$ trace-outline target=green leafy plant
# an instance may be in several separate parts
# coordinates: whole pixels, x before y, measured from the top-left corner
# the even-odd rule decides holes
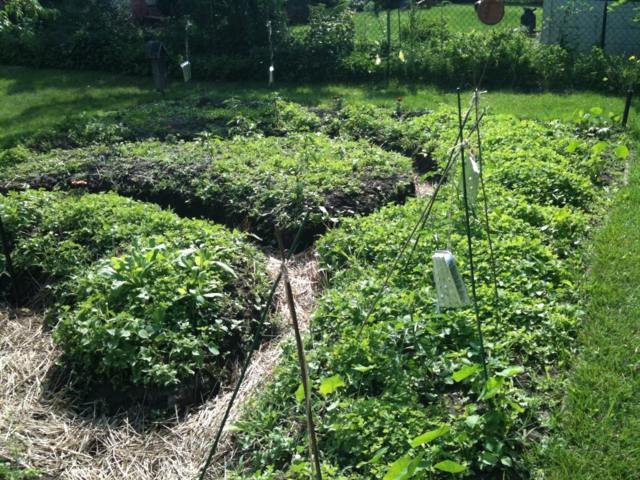
[[[214,237],[209,237],[204,231],[189,238],[193,243],[187,247],[187,239],[179,239],[186,247],[176,247],[176,239],[154,238],[133,244],[124,255],[101,261],[74,282],[75,305],[62,314],[54,332],[54,338],[64,352],[64,362],[86,377],[106,380],[119,387],[131,385],[165,387],[187,382],[192,383],[205,372],[217,380],[225,363],[248,339],[254,325],[254,317],[261,307],[263,290],[255,287],[253,278],[247,276],[248,268],[236,272],[234,266],[240,262],[235,248],[226,247]],[[250,294],[243,291],[254,286]]]

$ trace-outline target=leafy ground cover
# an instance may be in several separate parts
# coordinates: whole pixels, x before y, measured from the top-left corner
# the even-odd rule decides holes
[[[15,466],[9,462],[2,459],[0,459],[0,478],[7,480],[35,480],[43,478],[37,470],[33,469],[28,469],[22,468]]]
[[[307,342],[314,381],[314,400],[324,464],[329,478],[422,478],[456,473],[472,477],[527,477],[528,468],[524,452],[545,435],[552,394],[550,372],[565,370],[575,348],[574,341],[581,314],[576,287],[583,258],[576,245],[584,239],[594,215],[599,214],[609,181],[591,181],[595,169],[608,168],[627,153],[614,140],[604,150],[600,140],[587,133],[576,137],[574,127],[492,118],[483,132],[490,217],[497,264],[498,300],[494,299],[488,244],[482,228],[481,206],[477,206],[473,224],[480,312],[487,351],[488,380],[483,379],[482,352],[471,310],[438,311],[431,274],[431,256],[437,248],[451,247],[468,279],[468,265],[458,186],[452,180],[414,251],[412,262],[402,262],[369,319],[367,314],[404,237],[422,213],[426,199],[415,199],[402,206],[389,206],[370,216],[345,220],[344,225],[324,235],[318,245],[320,258],[331,279],[314,315],[314,328]],[[298,372],[292,351],[273,382],[236,425],[241,478],[304,478],[311,470],[305,458],[305,442]],[[531,169],[540,188],[528,189],[531,179],[517,177]],[[514,163],[521,169],[504,170]]]
[[[621,190],[603,228],[596,236],[590,256],[590,268],[585,292],[586,304],[585,318],[579,337],[583,350],[565,386],[566,398],[556,415],[557,431],[541,461],[540,471],[545,472],[545,478],[564,479],[633,478],[640,467],[638,452],[640,447],[638,434],[640,409],[637,399],[640,392],[640,357],[637,341],[640,335],[640,293],[638,287],[640,283],[640,241],[637,234],[640,229],[640,173],[637,160],[632,163],[629,185]]]
[[[164,143],[151,141],[48,153],[5,170],[1,176],[7,188],[24,183],[33,187],[60,188],[82,187],[91,190],[114,190],[121,194],[173,207],[181,214],[200,216],[244,228],[268,240],[272,240],[275,226],[291,236],[307,216],[304,235],[307,240],[343,215],[370,212],[385,202],[403,199],[413,191],[413,177],[410,160],[400,155],[389,153],[363,142],[337,141],[318,135],[291,135],[286,138],[237,137],[229,141],[207,140],[195,142]]]
[[[54,330],[53,335],[63,352],[63,363],[91,385],[106,385],[118,389],[134,388],[148,390],[199,385],[207,389],[217,384],[227,361],[236,355],[255,326],[257,313],[262,309],[266,286],[265,259],[242,235],[203,221],[182,219],[157,207],[122,198],[113,194],[76,196],[62,193],[30,191],[3,196],[0,210],[11,244],[11,255],[22,301],[45,288],[52,290],[53,308],[50,313]],[[8,293],[7,278],[2,278],[3,293]]]

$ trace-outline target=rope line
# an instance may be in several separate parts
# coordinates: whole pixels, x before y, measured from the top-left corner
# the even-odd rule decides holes
[[[488,199],[484,179],[484,168],[482,142],[481,138],[480,129],[476,129],[477,137],[478,158],[480,167],[480,183],[482,191],[483,200],[484,220],[490,256],[490,266],[494,289],[494,305],[497,305],[499,300],[499,296],[497,280],[497,269],[493,245],[490,226],[488,208]],[[476,89],[474,97],[476,119],[479,115],[479,103],[480,93],[478,89]]]

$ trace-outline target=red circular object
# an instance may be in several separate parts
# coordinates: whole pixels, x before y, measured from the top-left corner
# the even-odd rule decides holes
[[[503,19],[505,11],[504,1],[500,0],[481,0],[476,3],[476,13],[481,22],[488,25],[495,25]]]

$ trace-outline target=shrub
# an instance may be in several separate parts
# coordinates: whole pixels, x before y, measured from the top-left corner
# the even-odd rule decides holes
[[[352,13],[345,9],[334,9],[328,10],[323,7],[312,7],[309,28],[306,35],[302,40],[304,52],[304,61],[308,74],[315,76],[319,74],[322,79],[332,78],[335,74],[341,60],[353,51],[355,34]]]
[[[227,141],[210,140],[165,144],[155,141],[96,147],[71,151],[55,151],[5,170],[0,177],[9,188],[27,186],[52,188],[87,188],[91,190],[114,190],[122,194],[172,207],[179,213],[223,221],[230,225],[242,227],[270,241],[276,226],[292,237],[306,216],[305,240],[337,221],[340,216],[371,212],[385,202],[403,199],[414,190],[410,160],[396,154],[388,153],[362,142],[343,142],[316,135],[292,135],[286,138],[250,138],[240,137]]]

